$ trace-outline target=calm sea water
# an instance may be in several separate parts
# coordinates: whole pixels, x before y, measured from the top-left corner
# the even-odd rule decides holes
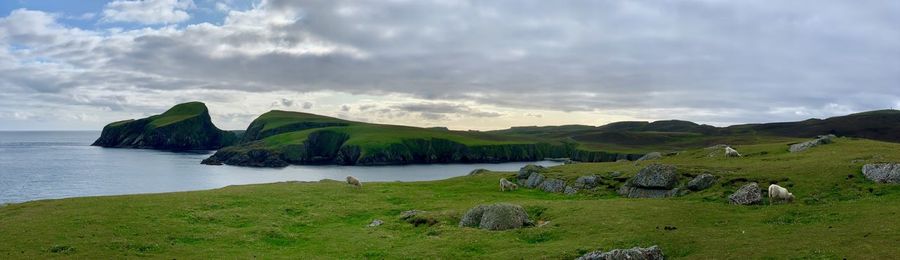
[[[148,150],[103,148],[89,146],[100,134],[94,131],[73,131],[55,132],[45,131],[23,132],[0,132],[0,203],[11,203],[42,199],[88,196],[167,192],[209,189],[239,184],[266,183],[284,181],[317,181],[325,178],[340,180],[351,174],[363,181],[418,181],[442,179],[464,175],[476,168],[505,171],[514,171],[527,163],[418,165],[369,167],[361,166],[291,166],[280,169],[267,169],[226,166],[215,166],[201,165],[200,161],[209,156],[210,152],[180,153]],[[547,166],[559,164],[554,162],[544,161],[536,163]]]

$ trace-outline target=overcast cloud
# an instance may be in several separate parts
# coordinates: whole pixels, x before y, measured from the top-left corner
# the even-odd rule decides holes
[[[738,123],[805,119],[900,106],[900,1],[341,1],[302,1],[270,0],[241,5],[233,1],[119,0],[106,3],[88,23],[73,23],[68,17],[85,17],[89,15],[14,7],[0,22],[0,129],[98,129],[110,121],[155,114],[180,101],[199,100],[210,104],[216,123],[234,129],[244,128],[254,116],[271,109],[295,110],[368,121],[426,126],[445,125],[457,129],[497,129],[514,125],[587,124],[596,125],[621,120],[683,119],[719,125]]]

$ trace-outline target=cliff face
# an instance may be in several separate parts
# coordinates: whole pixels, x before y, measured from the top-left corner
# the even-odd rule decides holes
[[[466,145],[458,142],[439,138],[412,138],[381,146],[367,147],[346,143],[351,138],[348,134],[334,131],[322,130],[311,133],[303,143],[287,145],[276,148],[268,147],[261,141],[222,149],[202,162],[206,164],[222,164],[261,167],[282,167],[292,164],[384,165],[442,163],[491,163],[521,161],[534,161],[546,158],[573,157],[580,161],[596,162],[635,158],[641,155],[583,151],[576,149],[574,144],[561,144],[555,145],[546,143]]]
[[[237,138],[234,133],[220,130],[212,123],[206,105],[199,102],[192,102],[177,105],[162,114],[140,119],[115,122],[105,126],[100,137],[91,145],[105,147],[174,150],[208,150],[217,149],[235,143]]]

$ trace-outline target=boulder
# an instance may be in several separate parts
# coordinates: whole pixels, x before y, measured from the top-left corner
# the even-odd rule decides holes
[[[529,164],[519,169],[521,170],[518,171],[517,179],[523,180],[525,179],[529,179],[530,176],[535,173],[539,173],[546,169],[542,166],[533,164]]]
[[[566,186],[564,192],[564,194],[569,195],[573,195],[577,194],[578,190],[578,189],[571,186]]]
[[[489,170],[481,168],[473,170],[468,174],[468,176],[472,176],[481,174],[489,172]]]
[[[710,174],[702,174],[692,179],[687,185],[686,188],[693,191],[697,191],[704,190],[712,186],[716,181],[716,177]]]
[[[661,250],[657,245],[645,248],[636,247],[629,249],[614,249],[607,252],[598,251],[590,252],[576,259],[579,260],[652,260],[665,259]]]
[[[813,147],[825,144],[829,144],[833,142],[833,139],[837,137],[834,135],[820,135],[816,139],[809,141],[791,145],[789,149],[790,152],[799,152],[807,150]]]
[[[596,187],[600,184],[600,177],[595,175],[588,175],[586,176],[582,176],[578,177],[573,185],[574,188],[583,189],[592,189]]]
[[[468,227],[479,228],[489,230],[504,230],[524,227],[533,224],[528,218],[527,213],[524,208],[518,205],[503,203],[486,205],[479,205],[467,211],[460,221],[459,227]]]
[[[566,185],[565,181],[564,181],[560,179],[550,178],[543,181],[540,185],[540,189],[546,192],[559,193],[560,193],[564,192]]]
[[[375,219],[367,226],[372,227],[377,227],[383,224],[384,223],[383,221],[379,219]]]
[[[678,176],[676,172],[677,168],[673,165],[657,164],[652,164],[639,171],[639,172],[631,181],[630,186],[634,187],[658,189],[671,189],[678,183]]]
[[[524,186],[528,188],[535,188],[539,186],[543,182],[545,178],[542,174],[536,173],[535,174],[531,174],[525,181]]]
[[[410,211],[405,211],[401,213],[400,219],[406,222],[415,225],[413,226],[426,225],[431,226],[438,223],[438,221],[432,217],[425,215],[426,211],[416,210],[408,210]]]
[[[742,205],[748,205],[757,204],[761,202],[763,197],[760,189],[757,183],[753,182],[741,187],[734,193],[728,197],[731,204]]]
[[[874,181],[878,183],[888,183],[895,184],[900,183],[900,163],[878,163],[874,164],[867,164],[862,167],[862,171],[864,176],[868,179]]]
[[[637,159],[636,162],[642,161],[659,159],[663,157],[661,153],[659,152],[650,152],[652,153],[648,153]]]
[[[630,198],[665,198],[674,196],[678,193],[678,189],[649,189],[645,188],[633,187],[626,185],[620,187],[618,193],[621,195]]]

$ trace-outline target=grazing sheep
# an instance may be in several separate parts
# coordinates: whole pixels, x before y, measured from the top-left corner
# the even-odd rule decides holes
[[[770,204],[776,201],[785,201],[789,203],[793,201],[795,197],[792,193],[790,193],[787,189],[780,186],[776,184],[771,184],[768,189],[768,195],[770,200]]]
[[[730,147],[725,147],[725,153],[726,157],[742,157],[742,155],[736,150]]]
[[[519,187],[516,184],[511,182],[504,178],[500,178],[499,184],[500,190],[501,191],[510,191],[515,190]]]
[[[347,183],[354,186],[358,188],[361,188],[361,182],[356,178],[352,176],[347,176],[346,179]]]

